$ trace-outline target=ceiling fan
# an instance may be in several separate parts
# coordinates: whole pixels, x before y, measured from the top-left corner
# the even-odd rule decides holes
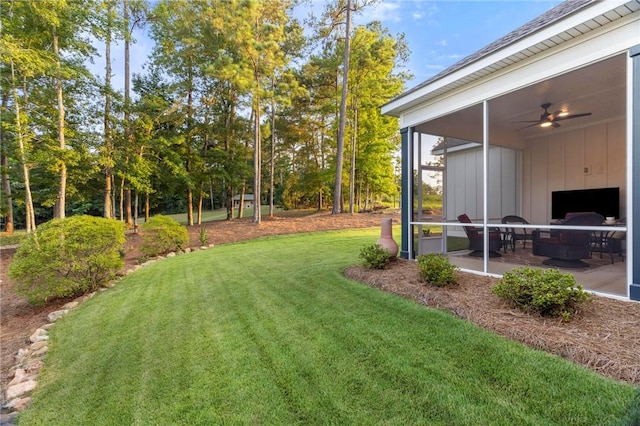
[[[545,103],[540,106],[545,110],[540,116],[539,120],[521,121],[517,121],[513,123],[534,123],[516,130],[522,130],[531,127],[535,126],[539,126],[544,128],[549,127],[560,127],[560,124],[556,122],[558,121],[570,119],[587,116],[591,115],[592,113],[569,114],[567,111],[560,110],[553,113],[549,113],[548,109],[553,104],[549,103]]]

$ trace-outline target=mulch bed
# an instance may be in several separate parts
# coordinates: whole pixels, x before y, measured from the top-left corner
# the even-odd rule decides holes
[[[457,271],[457,285],[443,288],[428,285],[421,281],[415,262],[398,259],[383,270],[370,270],[358,265],[346,268],[344,274],[348,277],[366,284],[413,300],[424,305],[448,311],[458,317],[469,321],[481,327],[534,348],[546,351],[571,360],[606,376],[640,386],[640,303],[628,302],[610,298],[594,296],[592,301],[581,306],[580,310],[570,322],[563,322],[558,319],[523,313],[491,293],[491,287],[497,282],[496,278],[479,276]]]

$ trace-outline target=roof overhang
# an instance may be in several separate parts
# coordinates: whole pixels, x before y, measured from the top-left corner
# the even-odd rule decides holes
[[[637,35],[634,41],[632,36],[627,42],[631,46],[640,42],[640,28],[637,13],[640,9],[640,0],[609,0],[583,4],[581,8],[543,27],[492,52],[478,58],[461,67],[452,66],[454,70],[439,77],[428,81],[404,93],[382,106],[382,113],[399,117],[415,108],[471,86],[518,67],[533,62],[535,58],[545,57],[547,53],[560,50],[578,44],[577,39],[581,40],[601,34],[604,27],[611,28],[617,26],[632,25],[631,29],[627,31],[632,33],[635,25]]]

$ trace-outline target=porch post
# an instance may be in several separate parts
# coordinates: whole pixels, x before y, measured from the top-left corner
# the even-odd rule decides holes
[[[632,236],[631,242],[640,241],[640,212],[635,205],[636,200],[640,200],[640,124],[640,82],[640,45],[637,45],[630,49],[629,54],[632,61],[632,75],[629,80],[632,87],[627,89],[627,93],[631,93],[631,110],[628,114],[631,124],[631,151],[632,161],[631,165],[632,169],[632,194],[631,223],[626,225],[631,227],[630,232]],[[628,261],[632,262],[632,281],[629,288],[629,299],[640,301],[640,250],[635,250],[631,248],[632,258]]]
[[[406,259],[410,258],[409,240],[411,233],[411,227],[410,223],[411,217],[411,207],[410,200],[412,189],[411,147],[411,142],[409,136],[409,128],[405,127],[400,130],[401,138],[401,238],[400,257]]]

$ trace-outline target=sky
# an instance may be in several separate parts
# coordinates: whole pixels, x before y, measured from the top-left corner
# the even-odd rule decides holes
[[[436,1],[420,0],[382,0],[376,4],[368,7],[354,16],[354,25],[363,25],[376,19],[394,35],[404,32],[411,55],[405,69],[414,75],[413,79],[407,83],[405,89],[409,89],[426,80],[441,71],[559,4],[561,0],[440,0]],[[143,33],[137,32],[134,36],[136,43],[131,46],[132,73],[140,73],[152,47],[152,43]],[[116,89],[123,88],[123,46],[112,46],[113,85]],[[310,12],[320,15],[326,2],[322,0],[312,0],[295,10],[295,17],[301,20]],[[99,60],[90,68],[99,76],[104,76],[104,63]]]

